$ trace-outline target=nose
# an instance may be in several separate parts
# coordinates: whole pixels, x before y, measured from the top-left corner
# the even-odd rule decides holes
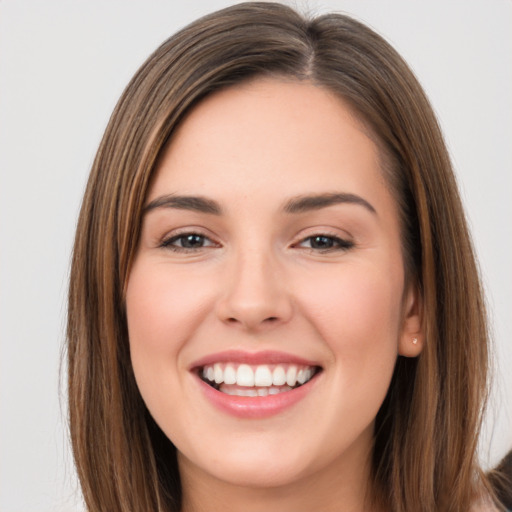
[[[262,331],[288,322],[292,316],[293,308],[291,297],[286,285],[285,273],[270,251],[265,254],[253,252],[252,254],[241,254],[228,266],[226,274],[227,278],[223,284],[223,289],[217,305],[217,313],[220,320],[224,322],[253,332]]]

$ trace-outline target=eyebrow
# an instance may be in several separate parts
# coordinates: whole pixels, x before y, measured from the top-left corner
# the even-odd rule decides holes
[[[367,201],[361,197],[355,194],[339,192],[340,193],[327,193],[311,195],[303,195],[295,197],[287,201],[283,209],[286,213],[295,214],[316,210],[339,204],[352,204],[359,205],[365,208],[373,214],[377,213],[374,207]],[[215,215],[222,215],[222,209],[219,203],[211,199],[200,196],[181,196],[170,194],[156,198],[145,206],[144,213],[151,211],[158,208],[170,208],[188,210]]]
[[[283,210],[288,213],[301,213],[324,208],[338,204],[353,204],[362,206],[372,213],[377,214],[375,208],[367,201],[361,197],[354,194],[340,192],[342,193],[329,193],[303,196],[299,196],[291,199],[287,202]]]
[[[219,204],[214,200],[199,196],[179,196],[170,194],[156,198],[145,206],[144,213],[146,213],[157,208],[170,208],[196,211],[202,213],[217,215],[221,214],[222,210]]]

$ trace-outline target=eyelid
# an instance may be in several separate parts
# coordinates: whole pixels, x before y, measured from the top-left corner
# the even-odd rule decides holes
[[[319,254],[331,252],[344,252],[349,250],[355,246],[355,243],[352,237],[348,234],[342,235],[338,232],[332,232],[334,230],[318,228],[313,230],[306,230],[302,232],[292,244],[292,248],[301,248]],[[334,240],[334,246],[325,248],[306,247],[301,245],[310,240],[311,240],[317,237],[322,237]]]
[[[308,240],[316,238],[324,238],[333,240],[335,245],[333,247],[323,248],[306,247],[314,251],[322,252],[326,252],[338,250],[347,250],[353,247],[353,242],[340,238],[340,237],[321,234],[322,235],[315,235],[309,236],[305,238],[296,245],[300,245]]]
[[[158,240],[157,245],[160,248],[173,250],[176,252],[193,252],[211,248],[220,247],[220,243],[216,241],[214,237],[201,228],[193,226],[189,226],[187,227],[179,228],[165,234],[162,238]],[[201,247],[193,248],[181,247],[177,245],[172,245],[174,241],[175,241],[190,235],[196,235],[201,237],[210,242],[209,244]]]

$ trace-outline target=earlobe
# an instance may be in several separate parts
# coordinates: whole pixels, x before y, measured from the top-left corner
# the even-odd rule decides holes
[[[424,336],[422,330],[422,325],[423,303],[422,297],[417,284],[411,284],[404,299],[402,327],[399,337],[398,350],[399,355],[407,357],[417,357],[422,351],[424,343]]]

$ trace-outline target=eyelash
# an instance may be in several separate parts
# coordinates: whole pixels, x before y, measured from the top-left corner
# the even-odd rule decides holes
[[[315,234],[307,237],[298,242],[295,246],[300,246],[309,240],[309,247],[304,247],[312,252],[327,253],[337,251],[346,251],[354,247],[354,242],[338,237],[334,235],[326,234]],[[316,240],[323,239],[323,243],[327,242],[332,245],[328,247],[312,247],[311,242],[316,239]]]
[[[195,232],[186,232],[175,235],[163,240],[159,246],[163,248],[169,249],[175,252],[194,252],[201,249],[212,247],[218,247],[218,245],[205,235],[201,233]],[[196,237],[201,239],[204,241],[208,241],[211,243],[208,245],[203,245],[199,247],[185,247],[176,245],[172,245],[181,240],[183,244],[183,241],[187,238],[191,237]]]
[[[185,232],[169,237],[161,242],[160,247],[168,249],[174,252],[194,252],[206,248],[219,247],[219,244],[213,241],[207,236],[198,232]],[[329,234],[321,233],[308,236],[302,239],[292,247],[301,247],[315,253],[326,253],[338,251],[346,251],[354,247],[354,242]],[[174,244],[180,240],[183,245],[185,238],[195,237],[203,242],[208,241],[209,245],[202,245],[199,247],[185,247]],[[312,247],[313,243],[327,244],[329,247]],[[309,246],[302,245],[309,241]],[[316,239],[316,243],[312,241]]]

